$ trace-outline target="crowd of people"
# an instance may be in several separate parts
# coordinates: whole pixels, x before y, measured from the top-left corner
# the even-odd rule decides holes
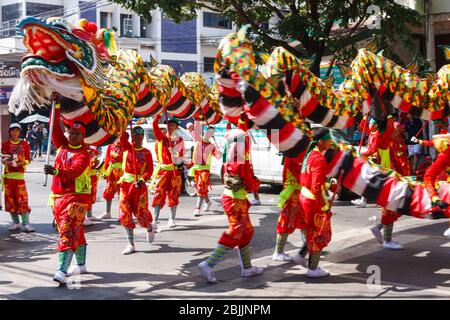
[[[48,131],[44,124],[37,121],[32,125],[28,125],[27,130],[25,134],[25,139],[28,143],[30,147],[31,154],[31,158],[38,158],[36,157],[42,158],[42,152],[46,152],[47,147]]]
[[[63,132],[60,122],[60,108],[55,109],[55,118],[52,139],[57,151],[54,165],[44,165],[44,174],[53,175],[49,205],[52,209],[59,235],[57,247],[58,265],[53,280],[63,284],[68,276],[87,272],[85,227],[98,220],[112,218],[112,202],[117,193],[119,200],[119,220],[124,230],[127,245],[121,254],[130,255],[137,251],[134,239],[135,222],[146,231],[148,243],[152,243],[160,230],[158,224],[161,210],[167,202],[170,211],[167,228],[175,228],[177,211],[182,185],[181,175],[177,167],[183,160],[185,150],[184,139],[176,134],[180,123],[174,118],[166,118],[167,130],[160,129],[161,115],[153,119],[153,130],[156,140],[154,153],[158,164],[154,169],[152,152],[143,146],[145,130],[136,124],[130,132],[131,136],[126,132],[107,148],[104,161],[100,161],[97,148],[84,144],[86,128],[82,122],[75,122]],[[245,121],[240,120],[237,128],[227,130],[225,137],[226,143],[222,152],[213,141],[214,127],[204,126],[198,120],[188,128],[195,143],[189,173],[194,178],[197,195],[193,216],[198,217],[210,209],[212,202],[208,195],[211,188],[210,167],[212,157],[223,158],[224,183],[221,204],[228,219],[228,227],[219,238],[217,246],[198,266],[204,278],[211,283],[217,282],[213,269],[224,255],[234,248],[238,249],[243,278],[262,274],[264,269],[252,265],[250,245],[254,233],[249,213],[252,203],[248,199],[248,194],[255,194],[254,204],[260,204],[258,193],[260,182],[254,174],[251,162],[251,141]],[[328,196],[329,185],[325,176],[327,161],[324,154],[334,142],[328,129],[320,128],[314,131],[310,145],[304,152],[294,158],[284,156],[283,187],[278,204],[281,210],[276,228],[276,236],[273,261],[292,261],[305,267],[309,278],[327,277],[331,273],[319,266],[321,253],[331,240],[331,201]],[[378,164],[388,170],[392,168],[402,175],[423,179],[433,204],[441,209],[447,208],[448,204],[440,199],[435,188],[435,182],[446,177],[445,169],[450,166],[450,148],[445,144],[438,148],[439,155],[434,163],[428,154],[423,158],[423,147],[431,148],[434,143],[423,139],[423,126],[420,120],[409,117],[403,120],[390,115],[385,119],[363,118],[359,130],[368,133],[367,151],[359,155],[364,159]],[[35,231],[28,221],[30,211],[24,173],[31,160],[29,143],[20,139],[21,128],[19,124],[11,124],[9,130],[10,139],[2,144],[2,154],[4,167],[5,206],[12,219],[10,230]],[[392,240],[393,225],[400,215],[381,207],[381,221],[370,230],[385,249],[402,250],[402,245]],[[92,214],[92,205],[96,202],[97,186],[100,177],[106,180],[103,196],[106,205],[104,213],[99,218]],[[304,241],[297,254],[291,256],[284,252],[287,237],[296,230],[300,230]],[[440,133],[445,133],[449,123],[440,122]],[[363,197],[353,203],[364,208],[366,201]],[[27,130],[30,136],[39,130],[38,126]],[[445,234],[450,237],[450,227]],[[74,255],[76,264],[71,265]]]

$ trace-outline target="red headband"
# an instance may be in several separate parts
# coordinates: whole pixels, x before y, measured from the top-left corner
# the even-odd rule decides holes
[[[84,134],[86,134],[86,129],[82,124],[78,123],[74,123],[71,127],[71,129],[79,130],[80,131]]]

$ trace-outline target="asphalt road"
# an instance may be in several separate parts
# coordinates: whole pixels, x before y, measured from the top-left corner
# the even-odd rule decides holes
[[[49,187],[43,187],[43,176],[41,172],[44,162],[37,160],[30,165],[26,176],[32,213],[31,222],[38,232],[30,234],[7,231],[10,219],[6,212],[0,212],[0,298],[7,299],[230,299],[265,298],[271,299],[326,298],[377,298],[381,299],[404,298],[429,298],[448,299],[450,295],[450,240],[441,234],[449,226],[447,221],[422,220],[406,217],[401,218],[394,228],[394,239],[406,246],[404,251],[389,251],[382,248],[374,239],[369,230],[373,223],[369,219],[380,215],[380,209],[373,204],[364,209],[358,209],[346,202],[336,202],[333,210],[335,214],[332,219],[333,238],[323,255],[322,265],[332,272],[332,276],[320,279],[307,279],[304,268],[288,262],[275,262],[271,260],[275,242],[275,228],[279,210],[276,205],[280,190],[264,186],[261,195],[263,206],[251,207],[251,217],[255,230],[251,246],[254,265],[265,267],[265,273],[261,276],[244,279],[240,277],[240,269],[236,252],[229,253],[216,269],[217,285],[206,284],[197,268],[197,264],[207,257],[216,244],[227,223],[221,207],[214,203],[212,211],[200,217],[193,217],[194,198],[183,196],[178,211],[177,228],[168,230],[166,226],[169,210],[164,208],[160,217],[162,232],[156,235],[154,243],[148,244],[145,240],[145,230],[137,228],[135,233],[137,253],[126,257],[120,253],[126,245],[123,229],[117,221],[117,200],[113,204],[114,219],[100,222],[87,228],[88,253],[87,262],[89,273],[73,279],[69,287],[59,288],[51,279],[56,270],[56,258],[55,247],[58,236],[52,225],[52,215],[47,203]],[[292,252],[301,245],[300,233],[296,232],[288,238],[287,251]],[[104,209],[104,201],[100,200],[94,206],[94,215],[100,215]],[[219,196],[223,187],[214,184],[211,196]],[[99,186],[99,190],[103,190],[103,181]]]

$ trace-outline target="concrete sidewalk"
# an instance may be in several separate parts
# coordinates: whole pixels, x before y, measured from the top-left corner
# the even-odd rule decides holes
[[[149,245],[145,240],[145,230],[137,228],[135,233],[137,253],[125,257],[121,253],[126,244],[122,228],[115,219],[97,223],[87,229],[88,252],[87,261],[90,273],[73,279],[69,287],[58,287],[51,279],[56,270],[56,258],[55,247],[58,235],[52,228],[52,213],[46,205],[49,187],[42,187],[41,162],[33,162],[26,175],[32,209],[31,222],[37,228],[37,233],[12,233],[8,231],[9,214],[0,214],[0,298],[9,299],[246,299],[251,298],[274,299],[321,298],[431,298],[450,299],[450,240],[441,234],[448,226],[448,222],[441,220],[436,221],[402,218],[395,226],[395,239],[405,246],[404,251],[386,251],[376,242],[370,232],[368,218],[380,214],[380,209],[372,205],[365,209],[358,209],[346,203],[337,202],[333,219],[333,238],[323,255],[322,265],[332,272],[332,277],[320,279],[308,279],[304,268],[290,263],[274,262],[271,257],[275,243],[275,227],[279,210],[276,206],[278,194],[268,190],[261,194],[263,206],[251,208],[251,218],[256,232],[251,244],[254,265],[266,267],[263,275],[247,279],[241,279],[239,263],[235,252],[229,253],[215,270],[219,283],[212,285],[205,283],[197,268],[197,264],[206,258],[216,244],[227,223],[221,208],[215,204],[212,211],[198,218],[192,216],[195,198],[182,197],[177,220],[179,227],[167,231],[165,224],[169,213],[167,207],[162,210],[160,222],[163,232],[156,235],[155,242]],[[287,249],[292,252],[301,245],[300,234],[296,232],[289,237]],[[94,212],[97,216],[103,211],[104,201],[94,204]],[[219,196],[222,186],[213,186],[212,196]],[[103,188],[103,181],[99,187],[99,197]],[[113,212],[117,211],[117,200],[113,206]]]

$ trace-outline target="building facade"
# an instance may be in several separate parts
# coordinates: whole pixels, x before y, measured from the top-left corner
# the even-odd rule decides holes
[[[144,61],[151,61],[151,56],[160,63],[170,65],[180,74],[193,71],[203,74],[209,85],[214,81],[213,65],[217,46],[221,38],[235,29],[234,25],[226,18],[215,13],[204,10],[199,11],[196,19],[179,24],[168,19],[158,10],[152,11],[152,23],[146,23],[139,15],[120,6],[103,0],[0,0],[0,113],[1,117],[0,125],[4,128],[9,122],[7,103],[12,90],[19,78],[21,58],[26,54],[26,49],[22,43],[23,39],[20,35],[16,35],[15,25],[25,16],[47,17],[54,16],[62,16],[74,24],[81,18],[96,22],[99,28],[117,28],[116,35],[119,48],[128,48],[137,50],[142,56]],[[2,130],[2,138],[5,139],[5,130]]]

